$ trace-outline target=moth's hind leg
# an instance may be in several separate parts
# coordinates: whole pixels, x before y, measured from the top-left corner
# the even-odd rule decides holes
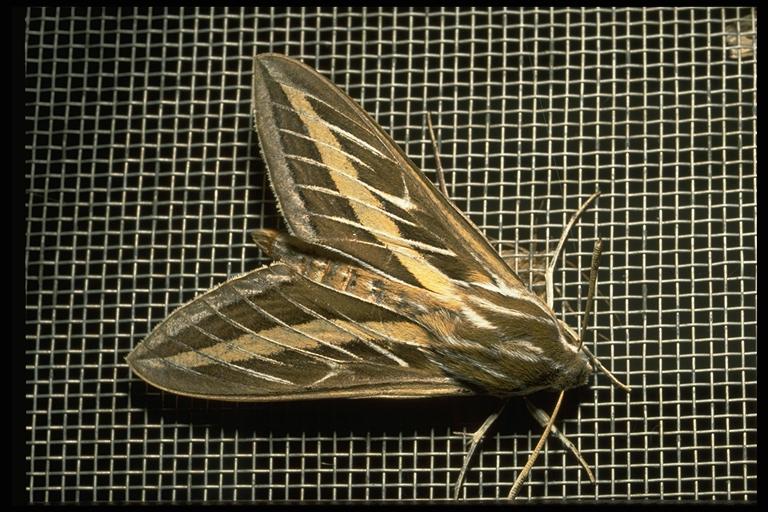
[[[505,400],[497,411],[491,414],[475,432],[471,436],[470,442],[459,477],[454,485],[454,499],[458,499],[460,490],[464,482],[469,465],[474,454],[477,448],[484,438],[487,432],[501,414],[508,403],[508,400]]]

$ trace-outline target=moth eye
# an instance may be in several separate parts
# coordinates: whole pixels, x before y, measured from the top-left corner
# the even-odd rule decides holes
[[[581,386],[586,384],[593,372],[593,370],[587,358],[583,352],[579,352],[571,363],[569,363],[567,370],[559,375],[561,376],[551,388],[556,391],[565,390]]]
[[[578,387],[586,384],[588,380],[592,373],[591,367],[587,364],[582,366],[581,365],[573,381],[569,387]]]

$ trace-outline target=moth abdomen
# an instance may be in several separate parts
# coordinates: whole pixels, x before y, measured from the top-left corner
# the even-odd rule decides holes
[[[252,233],[253,239],[265,253],[273,259],[286,265],[297,274],[317,284],[400,314],[413,319],[427,311],[427,305],[437,308],[439,303],[431,292],[399,282],[358,265],[351,259],[320,246],[309,243],[287,234],[272,230],[257,230]]]

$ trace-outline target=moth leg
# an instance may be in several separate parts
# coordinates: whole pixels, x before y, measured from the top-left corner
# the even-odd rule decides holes
[[[458,478],[454,486],[454,499],[458,499],[460,490],[464,482],[469,464],[478,446],[485,436],[486,433],[503,411],[508,403],[508,400],[505,400],[497,411],[488,416],[488,417],[478,429],[472,434],[469,447],[461,470]]]
[[[436,172],[439,184],[439,188],[446,198],[450,198],[447,188],[444,172],[442,167],[436,138],[434,132],[431,117],[431,113],[427,111],[427,119],[428,129],[434,152],[436,165]]]
[[[595,484],[596,480],[592,471],[578,449],[554,424],[551,429],[551,434],[562,442],[564,446],[570,450],[582,466],[591,482]],[[543,428],[545,428],[550,418],[547,413],[533,404],[527,397],[523,397],[526,405],[531,415]]]
[[[555,419],[558,413],[563,401],[565,390],[562,390],[559,395],[558,400],[537,444],[532,452],[529,456],[528,460],[516,479],[508,496],[510,500],[515,498],[519,492],[532,467],[549,435],[554,424]]]

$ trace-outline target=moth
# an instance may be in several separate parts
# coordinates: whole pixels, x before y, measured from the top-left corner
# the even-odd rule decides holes
[[[334,398],[415,397],[486,394],[502,397],[527,394],[544,389],[560,391],[585,384],[593,369],[575,334],[538,295],[531,292],[472,222],[440,192],[371,117],[347,95],[310,67],[281,54],[256,55],[253,70],[253,116],[270,181],[289,232],[260,229],[252,233],[254,241],[274,262],[230,279],[182,306],[160,323],[128,356],[129,366],[140,378],[163,390],[192,397],[238,401],[272,401]]]

